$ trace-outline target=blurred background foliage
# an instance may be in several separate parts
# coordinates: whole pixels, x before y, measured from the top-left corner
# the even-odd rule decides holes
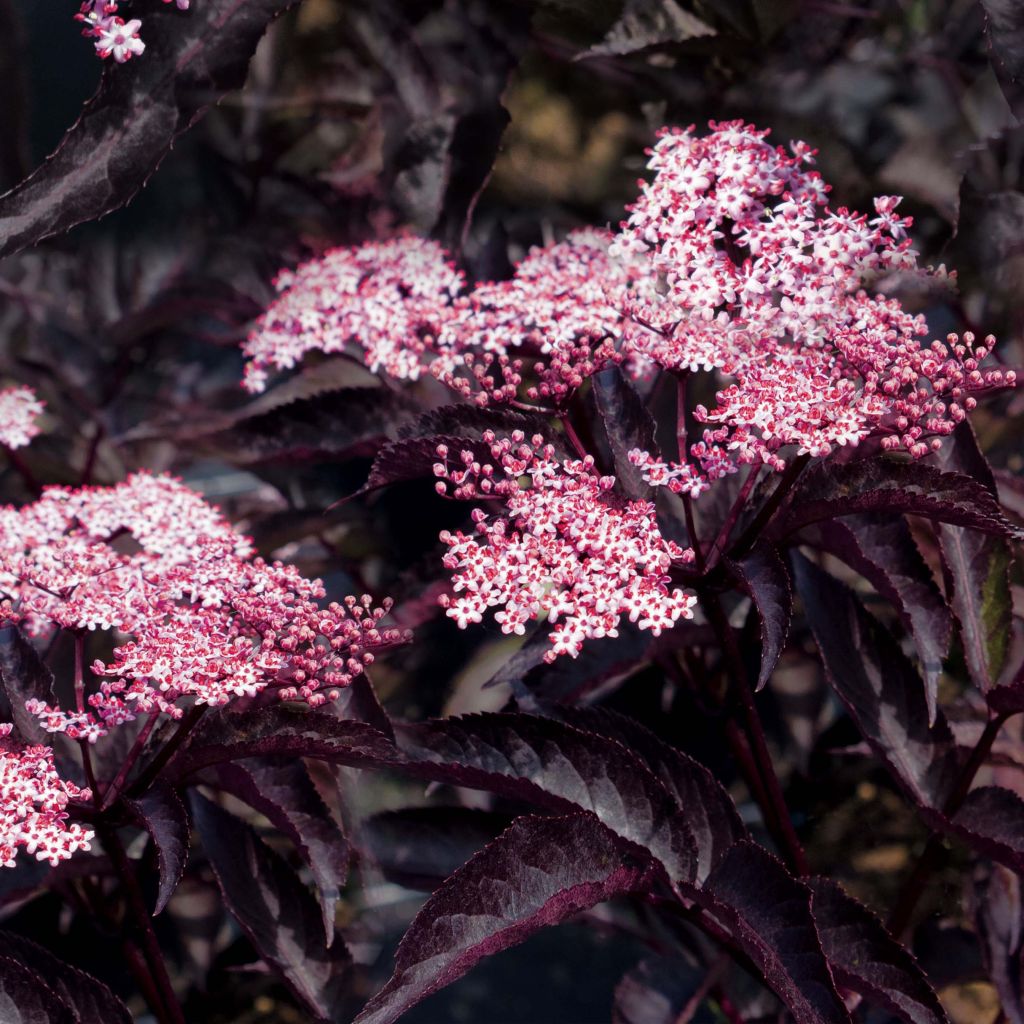
[[[1024,17],[998,0],[764,0],[303,0],[272,25],[252,61],[245,88],[229,95],[179,142],[142,192],[123,210],[0,263],[0,378],[32,384],[47,402],[46,432],[27,455],[40,480],[108,482],[139,466],[179,473],[225,507],[267,555],[292,559],[339,593],[363,588],[396,596],[400,620],[418,629],[419,642],[380,665],[373,679],[392,711],[412,717],[503,706],[508,686],[481,688],[513,649],[493,624],[465,634],[436,614],[437,532],[458,524],[427,483],[399,486],[356,503],[333,504],[359,487],[383,425],[355,424],[326,401],[306,424],[275,425],[273,411],[289,401],[379,382],[353,364],[312,362],[286,383],[253,401],[241,391],[239,341],[272,294],[273,273],[325,248],[410,229],[442,239],[474,279],[500,278],[527,248],[582,224],[617,224],[633,194],[657,126],[741,118],[815,146],[835,204],[867,209],[874,194],[903,194],[925,261],[959,268],[960,295],[905,295],[927,313],[936,336],[967,328],[998,334],[1002,361],[1020,366],[1024,275],[1024,104],[1008,71],[1024,49]],[[812,861],[833,869],[875,908],[884,908],[925,833],[879,773],[844,749],[856,738],[803,663],[783,664],[765,699],[777,748],[791,766],[792,790]],[[566,925],[503,955],[408,1015],[410,1021],[601,1020],[613,985],[637,953],[627,920],[601,919],[597,929]],[[0,185],[11,187],[56,146],[99,80],[101,67],[72,19],[74,0],[0,0]],[[203,983],[208,995],[190,1005],[190,1021],[290,1021],[270,980],[237,969],[250,961],[243,938],[226,935],[219,904],[196,885],[171,904],[189,939],[179,964]],[[971,944],[955,945],[961,864],[954,864],[933,924],[948,940],[917,948],[957,1022],[993,1022],[999,1011]],[[420,898],[365,865],[350,891],[353,947],[380,975]],[[974,419],[1010,508],[1024,512],[1023,395],[989,404]],[[657,671],[610,698],[728,776],[729,766],[692,731],[684,697],[664,708]],[[363,816],[436,797],[405,781],[341,771],[326,779],[359,842]],[[1005,742],[1002,784],[1021,789],[1019,733]],[[5,501],[27,497],[17,473],[5,471],[0,483]],[[417,384],[420,402],[449,400],[437,384]],[[131,11],[144,17],[160,0],[135,0]],[[571,693],[571,677],[551,684]]]

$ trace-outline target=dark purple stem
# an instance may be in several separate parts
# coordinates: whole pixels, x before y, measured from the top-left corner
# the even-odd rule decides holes
[[[177,729],[168,741],[146,767],[135,782],[130,788],[132,793],[137,794],[145,792],[185,741],[206,710],[206,705],[194,705],[181,720]]]
[[[783,474],[782,478],[755,518],[743,533],[730,553],[730,558],[739,559],[746,555],[753,547],[761,533],[790,491],[810,459],[810,455],[805,454],[796,457],[789,464]]]
[[[158,720],[159,716],[158,712],[153,712],[140,730],[121,767],[116,777],[106,788],[103,799],[102,810],[108,809],[119,796],[130,773],[142,751]]]
[[[904,883],[888,922],[889,931],[895,938],[900,938],[907,928],[928,881],[945,856],[945,848],[941,836],[937,833],[932,833],[912,873]],[[944,817],[950,817],[959,810],[967,796],[977,773],[990,754],[998,735],[1009,714],[996,714],[989,719],[983,732],[959,774],[956,785],[940,809]]]

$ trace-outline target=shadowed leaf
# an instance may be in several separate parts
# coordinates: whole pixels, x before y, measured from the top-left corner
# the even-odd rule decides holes
[[[645,873],[626,857],[613,834],[589,814],[579,814],[561,818],[521,818],[446,881],[428,900],[410,926],[396,953],[394,975],[357,1018],[358,1024],[387,1024],[398,1019],[409,1007],[465,974],[480,959],[521,942],[538,929],[557,923],[589,907],[642,885]]]
[[[611,366],[592,376],[593,394],[613,458],[615,474],[620,486],[631,499],[650,500],[654,489],[644,481],[641,470],[630,463],[628,456],[630,449],[639,448],[657,455],[654,422],[644,403],[618,367]]]
[[[333,940],[335,912],[341,889],[347,877],[351,851],[343,833],[321,798],[301,758],[251,758],[218,766],[217,779],[221,787],[232,793],[266,816],[275,827],[290,839],[310,869],[319,894],[325,934],[328,942]]]
[[[94,977],[63,962],[39,946],[19,936],[8,933],[0,933],[0,958],[13,960],[37,975],[61,1002],[71,1008],[76,1024],[132,1024],[132,1018],[127,1008],[109,988]]]
[[[974,921],[988,973],[999,994],[1009,1024],[1024,1024],[1024,905],[1021,894],[1021,882],[1018,875],[998,865],[979,867],[973,889]]]
[[[96,96],[91,99],[54,154],[30,176],[0,199],[0,256],[7,255],[87,221],[94,220],[127,203],[155,171],[179,135],[191,127],[222,94],[243,84],[248,62],[268,23],[288,7],[294,0],[208,0],[183,13],[171,5],[151,5],[146,9],[144,30],[147,47],[144,57],[124,65],[108,65]]]
[[[981,5],[985,13],[986,33],[992,65],[1008,102],[1018,117],[1024,114],[1024,11],[1015,0],[981,0]]]
[[[662,864],[671,881],[695,878],[697,859],[695,840],[685,816],[665,788],[635,755],[619,744],[553,720],[520,714],[482,714],[425,723],[396,730],[400,747],[407,758],[405,770],[435,780],[495,792],[562,812],[580,809],[592,811],[613,833],[645,850]]]
[[[139,822],[151,836],[156,851],[159,874],[158,894],[153,912],[154,916],[163,911],[181,879],[188,859],[190,838],[188,816],[178,795],[171,787],[158,783],[137,799],[127,802]]]
[[[908,1024],[948,1024],[948,1018],[936,994],[912,955],[898,942],[891,937],[882,923],[875,915],[830,879],[814,878],[807,882],[812,891],[814,920],[824,950],[839,984],[851,989],[886,1009]]]
[[[0,678],[3,684],[4,707],[0,709],[14,724],[17,731],[27,741],[37,744],[50,743],[50,736],[42,727],[37,717],[28,713],[24,706],[26,700],[37,699],[53,705],[55,701],[52,674],[35,649],[15,624],[0,625]]]
[[[626,0],[621,16],[608,32],[602,42],[591,47],[577,58],[624,55],[655,46],[681,42],[690,39],[716,35],[715,29],[685,9],[675,0]]]
[[[758,545],[748,556],[734,565],[743,580],[757,609],[760,624],[761,644],[760,666],[756,689],[761,690],[767,683],[786,645],[792,615],[793,595],[789,573],[777,550],[769,545]]]
[[[940,543],[948,580],[951,585],[951,606],[960,628],[965,658],[973,680],[984,692],[992,691],[1007,657],[1011,622],[1009,567],[1012,555],[1009,543],[1003,538],[943,524],[939,529]],[[971,478],[988,492],[994,501],[997,497],[995,479],[969,424],[965,422],[945,442],[939,456],[944,466]]]
[[[705,972],[684,960],[652,956],[643,960],[623,977],[616,989],[612,1017],[613,1024],[679,1024],[684,1021],[696,1020],[702,1024],[708,1024],[715,1019],[710,1013],[683,1016],[697,997]]]
[[[322,1020],[341,1018],[352,960],[340,939],[325,945],[322,920],[317,902],[281,857],[262,842],[250,826],[194,791],[190,794],[194,820],[228,908],[263,959],[279,972],[300,999]]]
[[[376,814],[363,824],[363,834],[372,855],[388,879],[408,887],[432,890],[452,874],[508,825],[508,816],[456,806],[411,808]]]
[[[6,956],[0,956],[0,1017],[4,1024],[75,1024],[75,1016],[70,1007],[46,984],[41,976],[20,961]]]
[[[934,721],[937,705],[938,681],[949,646],[952,621],[944,599],[918,549],[907,523],[903,518],[875,514],[846,517],[821,524],[821,538],[823,546],[868,580],[879,593],[892,603],[914,640],[923,667],[930,721]]]
[[[1001,786],[984,786],[972,790],[952,818],[932,821],[934,825],[960,837],[979,853],[1003,864],[1018,872],[1024,872],[1024,801],[1014,792]]]
[[[883,457],[842,464],[824,460],[814,464],[806,471],[790,502],[771,525],[770,532],[773,538],[785,537],[810,524],[840,516],[874,512],[907,513],[1002,536],[1017,535],[1018,531],[1006,518],[998,502],[983,484],[961,473],[945,472],[920,462],[899,462]]]
[[[754,842],[744,840],[732,847],[709,877],[702,890],[693,894],[693,898],[726,924],[739,946],[759,968],[774,991],[785,1003],[799,1024],[849,1024],[850,1017],[837,993],[815,926],[812,910],[812,894],[807,885],[791,877],[781,863]]]
[[[933,726],[929,726],[928,705],[923,681],[888,631],[864,609],[852,590],[796,552],[791,554],[796,586],[822,656],[826,674],[865,739],[915,801],[921,806],[940,807],[951,789],[958,765],[952,734],[944,716],[937,714]]]

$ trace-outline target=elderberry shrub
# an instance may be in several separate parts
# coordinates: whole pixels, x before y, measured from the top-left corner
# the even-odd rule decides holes
[[[1013,239],[1019,235],[1014,129],[980,144],[966,111],[1021,112],[1020,54],[1003,17],[968,15],[956,50],[945,18],[910,29],[877,5],[760,14],[633,2],[578,14],[548,3],[321,3],[278,0],[204,0],[195,7],[85,2],[77,16],[106,66],[100,88],[57,152],[30,176],[12,148],[0,207],[4,346],[0,422],[0,1005],[11,1022],[354,1020],[506,1019],[593,1019],[599,993],[616,1021],[1021,1022],[1024,649],[1014,558],[1022,538]],[[959,189],[899,164],[927,133],[845,78],[860,60],[903,84],[926,28],[941,65],[977,79],[956,138],[982,157]],[[553,171],[566,109],[601,142],[602,174],[589,143]],[[823,125],[797,115],[796,79],[842,93]],[[958,200],[954,255],[966,280],[937,262]],[[578,960],[616,966],[605,990]],[[567,92],[543,118],[527,100]]]

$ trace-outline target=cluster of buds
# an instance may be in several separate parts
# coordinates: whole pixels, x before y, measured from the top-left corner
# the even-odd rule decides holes
[[[69,824],[66,808],[69,800],[89,800],[92,793],[60,778],[54,765],[53,750],[44,746],[26,746],[13,738],[11,724],[0,724],[0,867],[14,867],[19,849],[54,866],[81,850],[88,850],[94,833],[77,824]]]
[[[127,639],[114,649],[111,662],[95,661],[91,672],[101,681],[84,706],[69,712],[34,700],[29,708],[47,730],[94,743],[111,728],[149,712],[180,718],[183,702],[217,705],[272,689],[284,699],[305,701],[313,707],[333,698],[372,662],[375,651],[407,640],[407,634],[380,626],[391,602],[375,607],[368,595],[323,607],[324,587],[291,567],[253,557],[251,545],[217,511],[176,479],[140,473],[111,488],[49,488],[38,501],[20,508],[0,508],[0,614],[43,640],[64,628],[84,644],[90,630],[114,630]]]
[[[435,470],[439,489],[460,498],[495,497],[504,500],[503,514],[490,516],[480,508],[474,510],[475,535],[445,532],[440,537],[449,549],[443,563],[451,571],[454,594],[441,600],[460,629],[482,621],[484,611],[499,609],[494,616],[505,634],[524,634],[527,622],[545,618],[554,626],[545,658],[549,663],[561,655],[578,656],[586,639],[617,635],[623,616],[656,636],[693,612],[694,596],[669,587],[671,568],[689,561],[688,553],[660,534],[653,504],[641,501],[624,502],[613,491],[615,478],[599,475],[592,458],[558,461],[553,448],[537,435],[528,441],[521,431],[501,440],[489,431],[483,435],[494,463],[479,462],[472,451],[462,451],[457,465],[449,465],[449,451],[441,445]]]
[[[16,449],[27,445],[41,432],[36,420],[44,412],[44,404],[40,401],[32,388],[25,386],[18,386],[0,391],[0,444],[9,449]]]
[[[104,59],[112,58],[116,63],[124,63],[144,52],[145,44],[139,35],[142,24],[140,19],[125,20],[119,16],[119,0],[84,0],[75,18],[83,24],[82,35],[93,40],[97,54]],[[191,0],[173,0],[179,10],[187,10]],[[172,0],[163,0],[168,4]]]

